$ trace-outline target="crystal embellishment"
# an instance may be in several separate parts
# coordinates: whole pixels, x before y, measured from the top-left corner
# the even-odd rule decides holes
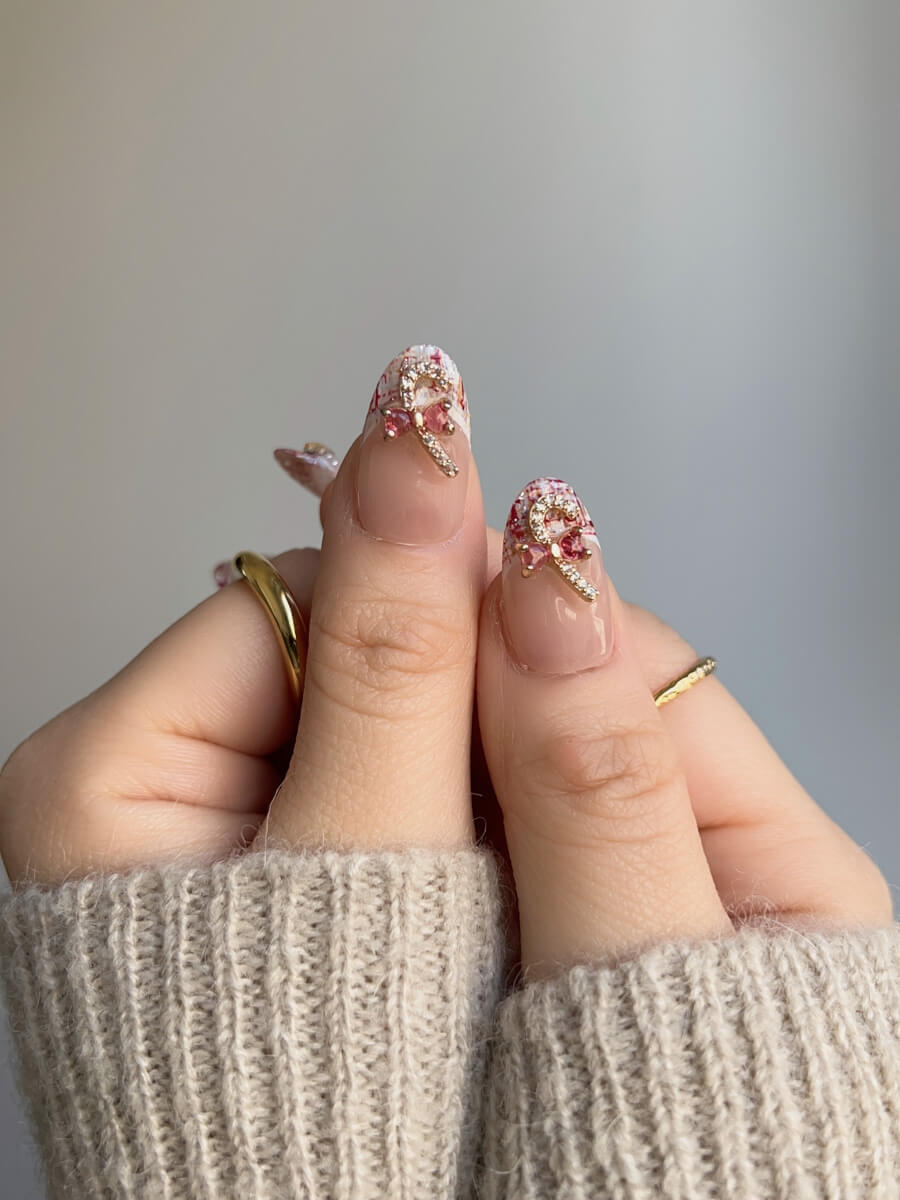
[[[403,363],[399,379],[400,406],[393,405],[381,409],[385,439],[394,440],[412,432],[416,435],[438,468],[449,478],[458,475],[459,468],[438,440],[456,433],[456,426],[449,414],[453,406],[451,396],[455,383],[445,365],[435,356],[412,354]],[[432,394],[439,394],[439,399],[421,406],[417,403],[418,393]]]
[[[556,569],[568,585],[586,601],[591,603],[598,598],[598,589],[572,564],[586,560],[592,552],[583,542],[582,535],[592,529],[584,521],[580,503],[572,496],[550,493],[538,497],[531,502],[527,517],[527,526],[532,540],[518,542],[515,547],[522,564],[522,575],[527,579],[548,563]]]

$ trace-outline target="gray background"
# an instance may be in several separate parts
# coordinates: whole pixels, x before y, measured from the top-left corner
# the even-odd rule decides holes
[[[99,683],[210,589],[210,564],[246,545],[271,552],[317,540],[316,506],[270,462],[271,447],[321,438],[342,451],[359,430],[373,384],[391,356],[410,342],[436,340],[456,358],[467,382],[490,519],[499,525],[516,490],[536,473],[565,475],[589,502],[619,590],[658,610],[722,663],[722,675],[827,810],[871,850],[893,884],[900,880],[896,784],[900,637],[896,628],[900,265],[900,7],[892,0],[533,4],[518,0],[447,3],[89,3],[2,0],[0,28],[2,525],[0,759],[30,730]],[[37,1197],[24,1127],[9,1082],[0,1082],[3,1196]]]

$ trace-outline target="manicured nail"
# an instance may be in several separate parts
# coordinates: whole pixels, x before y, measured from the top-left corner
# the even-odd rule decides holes
[[[307,442],[301,450],[286,448],[275,449],[273,453],[276,460],[287,473],[293,479],[320,499],[329,483],[336,477],[340,461],[330,448],[320,443]]]
[[[560,479],[540,478],[527,485],[514,502],[505,528],[502,576],[502,608],[506,638],[512,654],[520,665],[548,674],[567,674],[601,665],[613,650],[610,597],[600,547],[588,512],[572,488]]]
[[[357,486],[358,517],[362,526],[375,537],[399,544],[420,545],[443,542],[454,535],[462,526],[471,453],[468,405],[457,365],[438,346],[422,345],[408,348],[391,362],[378,381],[367,413],[359,455]]]
[[[212,572],[215,583],[218,588],[223,588],[236,581],[240,577],[233,565],[233,561],[229,559],[215,565]]]

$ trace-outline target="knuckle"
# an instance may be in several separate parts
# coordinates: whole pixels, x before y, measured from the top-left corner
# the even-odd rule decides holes
[[[0,771],[0,793],[5,808],[8,801],[15,804],[26,803],[36,794],[56,804],[66,803],[83,794],[89,794],[98,787],[106,757],[98,752],[114,739],[114,734],[108,723],[95,721],[83,701],[59,714],[25,738],[14,750]]]
[[[794,843],[794,855],[798,861],[811,864],[811,870],[799,895],[800,907],[843,922],[882,924],[893,922],[893,899],[890,885],[867,849],[855,841],[848,832],[829,820],[830,832],[825,838],[818,823]]]
[[[627,608],[630,619],[638,635],[641,661],[648,677],[661,685],[687,664],[698,657],[696,649],[675,629],[652,611],[628,602]]]
[[[879,924],[893,922],[893,898],[890,886],[880,869],[862,846],[856,846],[857,854],[849,866],[847,886],[836,890],[848,900],[854,919],[867,923]]]
[[[301,567],[312,558],[318,558],[318,551],[309,547],[301,548],[295,546],[281,552],[271,560],[282,574],[295,571]]]
[[[65,769],[58,753],[57,739],[50,732],[53,722],[31,734],[14,749],[0,770],[0,855],[12,884],[40,876],[43,863],[51,855],[61,811],[58,778]]]
[[[626,606],[631,619],[638,624],[641,628],[654,636],[658,641],[666,643],[670,648],[674,646],[679,649],[690,648],[685,639],[667,622],[652,610],[628,601]]]
[[[23,785],[31,773],[27,761],[31,753],[27,745],[28,739],[15,748],[0,769],[0,825],[5,825],[9,820],[11,807],[15,803],[16,797],[22,793]]]
[[[299,548],[295,547],[278,554],[272,561],[287,582],[301,608],[308,611],[312,588],[318,568],[319,553],[317,549],[309,547]]]
[[[563,813],[575,818],[581,828],[588,827],[593,835],[608,841],[637,842],[659,838],[675,828],[682,813],[675,801],[679,794],[680,768],[674,749],[664,730],[648,722],[647,726],[605,730],[595,736],[565,732],[554,734],[541,746],[539,756],[525,769],[541,797],[556,797]]]
[[[474,626],[469,630],[458,612],[442,604],[427,605],[378,596],[361,598],[351,595],[312,617],[315,648],[309,666],[320,686],[360,709],[378,708],[378,699],[386,695],[400,701],[405,697],[421,702],[422,693],[432,684],[474,660]]]
[[[892,891],[886,877],[876,868],[877,880],[873,881],[872,892],[872,911],[876,914],[875,919],[888,924],[894,921],[894,904]]]
[[[0,810],[6,812],[12,804],[34,792],[44,782],[49,764],[55,760],[55,755],[48,744],[48,733],[51,723],[33,732],[17,745],[0,769]]]

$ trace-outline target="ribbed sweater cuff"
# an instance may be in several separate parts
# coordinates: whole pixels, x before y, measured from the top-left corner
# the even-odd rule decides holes
[[[749,927],[727,940],[663,945],[608,969],[578,967],[550,981],[528,985],[501,1004],[487,1125],[483,1196],[575,1198],[789,1200],[880,1200],[900,1193],[900,926],[837,933]]]
[[[103,1197],[452,1197],[467,1190],[479,1128],[484,1046],[500,983],[502,949],[496,864],[487,851],[362,854],[253,852],[204,868],[172,866],[18,891],[1,902],[0,926],[6,993],[20,1070],[52,1196]]]

